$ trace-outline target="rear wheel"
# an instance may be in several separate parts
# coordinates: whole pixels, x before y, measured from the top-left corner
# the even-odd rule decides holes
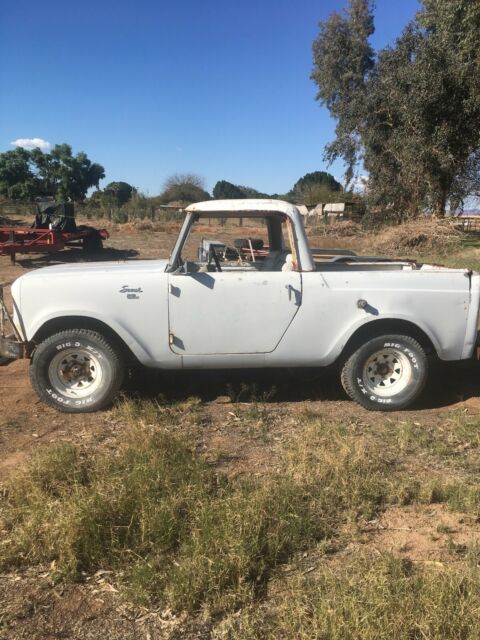
[[[62,412],[76,413],[93,412],[104,408],[110,404],[120,388],[124,375],[124,366],[122,352],[116,345],[95,331],[80,329],[73,329],[54,334],[39,344],[33,355],[30,367],[30,379],[35,390],[41,399]]]
[[[418,342],[409,336],[401,335],[384,335],[370,340],[356,350],[350,357],[344,365],[341,376],[342,384],[347,394],[354,400],[364,407],[371,410],[388,411],[400,410],[406,408],[416,400],[424,388],[427,379],[428,369],[428,363],[424,350]]]

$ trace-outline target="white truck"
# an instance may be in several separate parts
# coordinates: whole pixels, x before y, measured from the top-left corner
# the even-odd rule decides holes
[[[13,312],[10,316],[0,298],[5,325],[12,324],[13,336],[1,331],[0,354],[3,358],[29,357],[31,383],[42,400],[64,412],[88,412],[106,408],[120,388],[126,371],[134,363],[157,369],[214,369],[272,367],[318,367],[337,364],[345,392],[365,408],[384,411],[403,409],[416,400],[426,383],[430,358],[453,361],[471,358],[476,351],[479,316],[480,275],[464,269],[450,269],[411,261],[359,256],[343,251],[313,252],[309,247],[301,216],[295,205],[275,200],[228,200],[197,203],[189,207],[170,259],[64,265],[38,269],[20,277],[12,284]],[[225,237],[211,241],[199,236],[215,218],[219,222],[215,232]],[[232,239],[233,233],[248,237]]]

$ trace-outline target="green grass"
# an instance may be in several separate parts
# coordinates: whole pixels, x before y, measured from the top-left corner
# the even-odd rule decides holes
[[[276,462],[262,477],[230,476],[202,457],[199,436],[203,426],[202,406],[192,398],[178,405],[139,400],[120,404],[111,416],[122,428],[113,448],[86,449],[70,444],[49,445],[35,454],[7,485],[0,512],[0,570],[50,564],[53,581],[76,581],[101,570],[112,570],[116,586],[132,601],[189,612],[211,621],[213,638],[244,639],[282,638],[315,639],[474,639],[480,620],[479,551],[456,543],[447,525],[437,519],[431,535],[445,534],[452,565],[412,564],[386,554],[370,552],[364,533],[365,524],[393,505],[443,503],[475,518],[480,516],[480,481],[461,465],[480,448],[479,421],[463,413],[452,413],[437,428],[386,419],[385,425],[325,420],[307,411],[297,417],[295,428],[282,442],[267,442]],[[254,401],[252,407],[241,407],[241,430],[251,422],[259,430],[263,421],[271,419],[264,404]]]

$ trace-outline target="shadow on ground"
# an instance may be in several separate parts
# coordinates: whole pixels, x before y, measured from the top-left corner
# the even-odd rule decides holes
[[[140,369],[133,372],[125,387],[127,397],[155,398],[161,395],[166,402],[181,401],[193,396],[205,402],[212,401],[221,396],[228,396],[232,401],[241,402],[261,401],[271,403],[314,401],[340,401],[348,399],[340,384],[338,370],[334,367],[322,369],[253,369],[204,371],[169,371],[159,372],[154,370]],[[469,361],[460,363],[436,363],[431,369],[430,376],[427,386],[420,399],[410,410],[415,411],[447,407],[480,395],[480,363]]]

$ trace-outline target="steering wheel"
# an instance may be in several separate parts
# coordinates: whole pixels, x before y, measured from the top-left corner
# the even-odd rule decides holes
[[[221,272],[222,270],[219,258],[216,252],[214,247],[210,244],[209,251],[209,256],[207,264],[207,266],[210,266],[213,258],[214,264],[215,262],[216,271]]]

